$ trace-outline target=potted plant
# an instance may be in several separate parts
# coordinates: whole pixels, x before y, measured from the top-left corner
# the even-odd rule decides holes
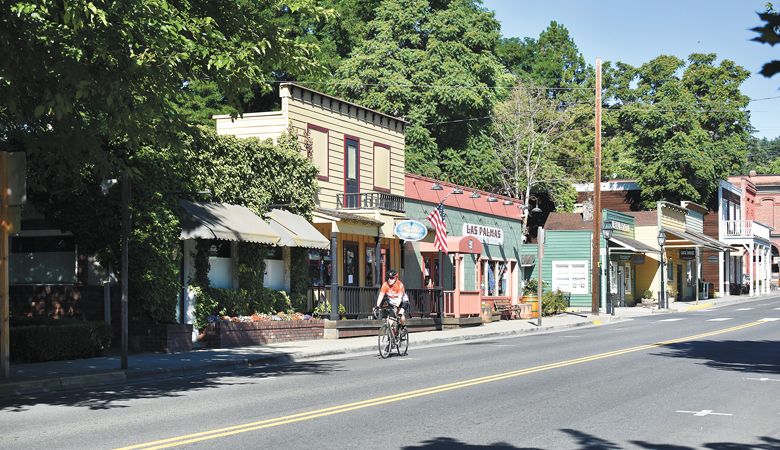
[[[526,280],[524,285],[523,290],[522,302],[527,303],[532,303],[537,301],[538,295],[538,279],[530,279]]]
[[[656,301],[653,299],[653,295],[652,290],[648,289],[643,292],[641,299],[641,303],[644,305],[648,305],[653,303]]]
[[[677,288],[674,284],[670,284],[668,285],[667,286],[667,300],[669,303],[674,302],[678,292],[677,293]]]

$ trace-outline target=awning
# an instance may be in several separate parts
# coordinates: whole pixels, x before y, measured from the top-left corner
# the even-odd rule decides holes
[[[180,199],[179,203],[185,213],[181,220],[182,230],[179,239],[213,239],[235,241],[241,241],[275,245],[280,241],[280,236],[269,225],[247,207],[223,203],[201,202],[191,202]]]
[[[660,250],[651,247],[637,240],[631,238],[621,237],[610,237],[610,242],[618,245],[622,248],[633,252],[642,253],[660,253]]]
[[[665,247],[703,247],[717,251],[726,251],[732,249],[729,246],[702,234],[695,232],[668,229],[662,228],[667,234],[666,244]],[[676,240],[688,241],[692,244],[690,245],[672,242]],[[672,239],[671,235],[675,236],[680,239]]]
[[[706,242],[709,242],[712,246],[716,246],[721,251],[729,251],[734,250],[734,247],[730,246],[711,237],[691,230],[686,229],[686,233],[687,233],[697,238]]]
[[[268,222],[270,226],[280,237],[279,246],[312,248],[317,249],[326,249],[330,248],[330,241],[326,238],[310,223],[303,217],[283,210],[275,209],[269,212],[268,217]]]
[[[483,250],[483,245],[475,236],[450,236],[446,238],[448,253],[481,254]],[[420,242],[420,252],[438,252],[439,250],[433,243],[425,242]]]

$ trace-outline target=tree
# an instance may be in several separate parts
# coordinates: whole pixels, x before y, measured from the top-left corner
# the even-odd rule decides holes
[[[718,181],[742,168],[750,127],[747,110],[748,98],[740,93],[740,86],[749,75],[748,71],[729,60],[724,60],[716,67],[714,54],[691,54],[687,63],[673,56],[660,56],[638,68],[620,64],[607,75],[611,81],[605,97],[606,110],[605,135],[609,147],[627,152],[624,168],[640,183],[644,205],[652,209],[658,200],[678,201],[689,200],[704,204],[712,200]]]
[[[228,105],[239,111],[243,96],[254,86],[267,87],[266,76],[280,67],[293,73],[304,73],[316,66],[310,58],[312,46],[299,39],[288,39],[279,25],[279,17],[294,13],[326,18],[327,13],[312,0],[283,1],[279,0],[216,2],[201,0],[174,2],[167,0],[130,0],[118,2],[67,1],[43,0],[38,2],[5,1],[0,9],[0,137],[7,140],[14,135],[28,143],[27,150],[34,155],[43,145],[54,145],[58,161],[72,158],[93,164],[105,171],[111,171],[112,159],[124,160],[144,142],[165,142],[187,125],[172,105],[186,82],[209,81],[215,84]]]
[[[765,22],[762,26],[753,28],[752,30],[759,34],[752,40],[773,46],[780,43],[780,12],[774,10],[772,3],[768,3],[765,12],[758,14],[760,19]],[[780,60],[774,60],[767,63],[762,67],[761,74],[768,78],[780,72]]]
[[[508,86],[510,78],[493,52],[499,39],[499,25],[492,13],[484,9],[478,0],[404,1],[386,0],[376,9],[376,18],[369,23],[367,37],[340,66],[336,74],[341,83],[331,87],[334,93],[388,114],[407,118],[412,123],[407,131],[407,170],[430,176],[442,176],[443,153],[452,148],[456,152],[465,148],[471,137],[477,135],[484,123],[464,119],[489,116],[495,101],[501,97],[501,86]]]
[[[513,90],[509,98],[495,106],[492,138],[496,159],[501,167],[500,176],[503,192],[512,197],[523,199],[526,205],[532,193],[543,194],[555,203],[569,208],[574,201],[573,189],[569,180],[565,178],[563,169],[557,164],[555,156],[564,137],[573,130],[576,122],[570,111],[559,108],[559,102],[547,96],[546,90],[521,82]]]

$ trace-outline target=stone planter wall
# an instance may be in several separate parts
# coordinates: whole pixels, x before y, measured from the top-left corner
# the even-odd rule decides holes
[[[207,347],[218,348],[259,345],[273,343],[306,340],[323,339],[323,320],[294,320],[292,321],[274,321],[252,322],[221,322],[209,324],[205,334],[205,343]]]

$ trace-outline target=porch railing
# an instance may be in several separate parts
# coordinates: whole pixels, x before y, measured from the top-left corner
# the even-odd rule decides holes
[[[392,194],[373,192],[367,193],[351,193],[337,194],[336,199],[337,209],[358,209],[381,210],[400,212],[405,212],[405,206],[404,197]]]
[[[454,291],[444,291],[444,312],[446,316],[460,317],[474,315],[479,315],[481,312],[481,308],[480,291],[462,291],[456,296]]]
[[[408,288],[406,290],[410,303],[410,312],[413,317],[427,317],[438,314],[439,304],[439,299],[442,294],[442,288],[424,288],[420,289]]]
[[[364,287],[338,286],[339,303],[344,306],[344,317],[350,319],[361,319],[370,317],[378,296],[379,288],[375,287]],[[429,289],[410,289],[406,290],[410,303],[411,314],[415,317],[425,317],[438,312],[438,299],[442,292],[441,288]],[[308,295],[308,310],[313,312],[319,303],[331,304],[331,285],[310,287]]]

